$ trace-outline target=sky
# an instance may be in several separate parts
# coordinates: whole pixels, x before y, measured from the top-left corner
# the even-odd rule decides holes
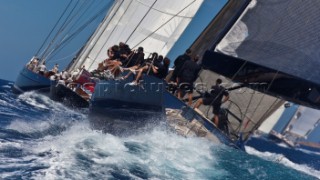
[[[0,52],[1,58],[0,75],[0,79],[14,81],[22,68],[38,50],[51,30],[69,1],[65,0],[0,0]],[[203,4],[193,20],[172,49],[167,56],[173,61],[177,56],[184,53],[185,49],[187,49],[200,34],[201,32],[215,16],[228,0],[204,0]],[[67,64],[92,33],[94,29],[93,25],[86,30],[67,47],[64,50],[61,54],[61,57]],[[96,25],[102,20],[99,19],[94,22]],[[107,2],[112,0],[94,0],[97,1],[102,1]],[[48,67],[50,70],[52,67]]]

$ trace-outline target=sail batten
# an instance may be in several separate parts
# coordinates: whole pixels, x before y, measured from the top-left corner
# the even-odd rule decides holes
[[[106,16],[103,22],[86,46],[86,53],[82,53],[76,60],[72,69],[78,68],[84,65],[89,71],[95,69],[101,61],[107,58],[107,49],[112,46],[120,42],[124,42],[132,48],[144,47],[145,52],[149,53],[156,52],[164,56],[167,54],[181,35],[200,7],[203,1],[204,0],[151,0],[141,0],[123,1],[119,0],[114,3],[112,8]]]
[[[320,108],[319,98],[320,86],[320,73],[318,70],[320,63],[319,59],[320,55],[319,49],[320,43],[320,18],[318,11],[320,5],[320,1],[262,0],[252,0],[232,26],[211,51],[207,51],[203,59],[203,65],[208,69],[224,76],[234,81],[244,83],[248,87],[269,95],[264,101],[265,108],[261,107],[260,103],[250,101],[250,95],[231,93],[231,99],[242,107],[247,107],[245,111],[239,108],[234,109],[233,113],[237,115],[237,111],[245,113],[241,129],[245,130],[248,126],[245,124],[257,124],[247,128],[255,130],[267,116],[262,113],[270,108],[274,110],[282,104],[282,101],[277,102],[277,98],[290,101],[314,108]],[[252,87],[250,83],[265,84],[267,88]],[[259,106],[263,110],[253,114],[255,106]],[[300,128],[296,133],[303,134]],[[246,97],[246,99],[237,98],[241,96]],[[238,117],[242,117],[242,113],[238,113]],[[309,130],[303,130],[304,133]]]
[[[228,55],[246,60],[269,68],[274,69],[299,78],[304,79],[313,83],[320,84],[319,78],[320,73],[317,69],[320,65],[319,59],[320,55],[318,48],[320,45],[320,36],[319,32],[320,24],[320,17],[318,11],[320,5],[320,1],[300,1],[282,0],[284,1],[269,0],[265,1],[261,0],[256,0],[251,2],[240,18],[228,33],[222,40],[215,49],[215,51]]]

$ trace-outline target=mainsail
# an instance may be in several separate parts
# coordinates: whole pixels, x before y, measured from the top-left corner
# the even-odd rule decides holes
[[[273,0],[248,0],[236,1],[230,0],[226,6],[226,12],[222,12],[215,21],[220,21],[230,13],[230,9],[239,8],[235,12],[233,16],[228,16],[230,22],[226,22],[222,25],[214,21],[208,28],[202,38],[200,37],[194,45],[203,56],[204,53],[203,61],[204,69],[201,73],[198,82],[211,82],[212,85],[217,77],[223,78],[225,82],[239,82],[246,86],[231,92],[231,99],[234,106],[229,108],[236,116],[235,124],[240,125],[236,128],[236,132],[242,132],[241,129],[255,129],[276,109],[284,102],[281,99],[291,100],[298,103],[316,108],[320,108],[319,94],[320,86],[319,73],[317,70],[320,54],[317,47],[319,47],[319,22],[318,9],[320,6],[320,2],[309,1]],[[215,25],[224,28],[219,32],[214,31]],[[214,33],[209,40],[204,38],[209,32]],[[204,46],[198,45],[206,40],[206,50]],[[226,87],[232,87],[238,85],[228,83]]]
[[[107,58],[107,49],[112,46],[121,42],[128,44],[131,48],[135,49],[141,46],[144,48],[145,53],[157,52],[162,55],[165,56],[183,32],[201,5],[204,0],[131,0],[133,1],[116,0],[97,30],[88,42],[81,53],[69,68],[70,70],[85,66],[89,71],[95,69],[101,61]]]
[[[225,62],[232,63],[235,68],[230,68],[227,70],[223,70],[226,75],[231,76],[240,81],[248,83],[255,82],[259,83],[263,82],[267,82],[267,93],[284,98],[284,99],[315,108],[320,109],[320,86],[319,73],[316,68],[320,65],[318,59],[320,55],[318,49],[320,36],[318,31],[320,27],[318,13],[319,2],[289,1],[290,0],[278,1],[271,0],[265,1],[256,0],[250,2],[246,9],[228,33],[216,47],[211,55],[224,60]]]
[[[265,0],[253,0],[232,28],[214,50],[230,56],[236,57],[274,69],[315,83],[320,84],[320,73],[318,70],[320,63],[319,59],[320,55],[319,49],[320,43],[320,36],[319,32],[320,26],[320,20],[319,11],[320,3],[319,1]]]

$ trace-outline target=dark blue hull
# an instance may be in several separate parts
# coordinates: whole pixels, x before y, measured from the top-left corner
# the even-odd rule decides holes
[[[259,136],[257,137],[252,137],[246,142],[246,146],[249,146],[261,152],[269,152],[279,154],[281,154],[288,159],[293,162],[297,164],[304,164],[314,169],[319,170],[320,170],[320,153],[315,153],[308,151],[303,151],[293,148],[289,147],[281,146],[275,141],[268,138],[268,137]]]
[[[128,84],[133,80],[130,78],[121,81],[115,80],[101,81],[96,84],[94,92],[91,98],[89,112],[89,116],[91,123],[94,128],[119,135],[125,135],[143,131],[149,129],[144,127],[155,126],[162,121],[165,114],[163,99],[164,85],[163,81],[152,76],[143,76],[144,81],[139,83],[141,85],[131,86]]]
[[[238,149],[243,149],[242,145],[239,141],[235,140],[231,140],[227,135],[215,126],[207,119],[203,117],[193,109],[185,104],[185,103],[174,96],[170,93],[166,91],[164,97],[165,108],[176,109],[182,109],[182,113],[181,114],[184,118],[190,122],[193,120],[197,121],[209,131],[218,141],[218,143],[224,144]]]
[[[93,112],[102,110],[105,108],[109,109],[112,108],[116,108],[123,109],[121,108],[130,109],[141,109],[153,111],[164,111],[163,94],[165,85],[163,81],[155,77],[147,75],[143,77],[143,81],[138,85],[133,86],[128,84],[133,80],[129,79],[118,81],[120,80],[115,80],[101,81],[96,84],[93,95],[92,93],[90,110]]]
[[[51,82],[50,91],[50,95],[49,95],[52,100],[60,102],[66,105],[67,106],[74,108],[85,108],[89,107],[89,102],[78,94],[67,87],[61,84],[59,84],[54,81]]]
[[[26,67],[24,67],[20,72],[12,88],[14,93],[22,93],[28,91],[36,90],[45,89],[50,87],[50,79],[47,78],[41,75],[30,70]]]
[[[224,133],[213,125],[210,121],[203,117],[176,97],[171,94],[164,89],[165,85],[163,81],[151,76],[144,76],[142,86],[130,86],[126,85],[133,80],[113,81],[104,81],[97,83],[91,99],[89,115],[91,123],[94,129],[98,129],[106,132],[110,132],[118,134],[130,134],[143,131],[147,131],[150,127],[160,125],[158,124],[166,122],[165,113],[165,109],[174,109],[178,110],[183,109],[181,115],[186,121],[190,123],[195,120],[215,137],[214,139],[219,143],[237,148],[241,148],[236,142],[236,140],[232,140]]]

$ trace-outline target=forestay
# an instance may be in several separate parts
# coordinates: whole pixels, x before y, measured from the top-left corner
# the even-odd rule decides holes
[[[165,56],[181,35],[201,5],[204,0],[131,0],[133,1],[116,0],[112,7],[107,14],[105,18],[88,42],[69,70],[78,68],[84,65],[89,71],[95,69],[101,61],[107,58],[107,49],[112,46],[120,42],[124,42],[134,49],[136,49],[140,46],[144,47],[145,54],[156,52],[164,56]]]

